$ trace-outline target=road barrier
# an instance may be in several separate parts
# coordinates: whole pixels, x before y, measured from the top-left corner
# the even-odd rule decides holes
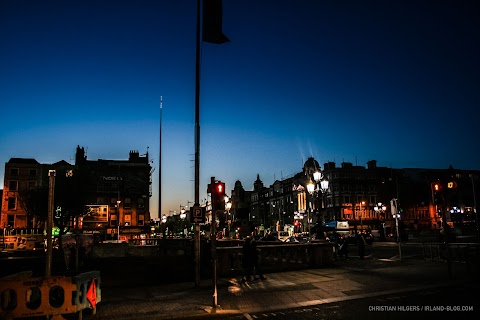
[[[82,319],[82,310],[90,308],[95,315],[96,311],[96,306],[101,300],[100,275],[100,271],[92,271],[69,277],[61,276],[39,277],[32,277],[25,273],[14,274],[0,279],[0,320],[6,320],[30,317],[40,317],[45,316],[46,319],[58,320],[65,319],[63,315],[73,316],[80,320]]]

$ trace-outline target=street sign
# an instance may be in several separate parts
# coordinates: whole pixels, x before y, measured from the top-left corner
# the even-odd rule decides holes
[[[193,206],[195,207],[191,207],[190,212],[192,213],[191,216],[191,223],[196,223],[194,224],[201,223],[205,223],[205,207]]]

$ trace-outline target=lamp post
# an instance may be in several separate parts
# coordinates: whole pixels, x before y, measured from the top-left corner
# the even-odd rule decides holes
[[[120,243],[120,206],[121,200],[117,200],[117,206],[116,204],[117,210],[117,242]]]
[[[180,219],[184,220],[186,217],[185,209],[181,206],[180,205],[181,210],[180,208]]]
[[[310,200],[309,202],[307,198],[307,228],[310,236],[310,228],[311,212],[312,208],[311,210]],[[308,193],[312,196],[315,191],[315,184],[310,180],[308,184],[307,185],[307,189]]]
[[[231,230],[232,232],[232,227],[234,223],[233,215],[231,220],[230,218],[230,210],[232,206],[232,202],[230,200],[228,196],[225,196],[225,207],[227,210],[227,221],[230,221],[229,225],[228,223],[228,227],[229,237],[230,235]]]
[[[325,194],[327,191],[329,187],[329,182],[320,171],[314,171],[313,176],[315,183],[311,181],[308,183],[307,188],[308,192],[312,195],[316,195],[314,196],[317,197],[319,192],[323,193],[322,194],[322,206],[321,204],[322,223],[326,222],[325,221],[324,213],[325,205]]]
[[[53,248],[52,237],[53,219],[54,205],[54,198],[55,182],[56,170],[49,170],[49,181],[48,204],[48,208],[47,231],[47,256],[45,262],[45,277],[51,277],[52,261],[52,252]]]
[[[365,201],[361,201],[360,204],[360,225],[363,231],[363,211],[362,206],[365,206]]]
[[[325,206],[325,194],[327,191],[329,187],[329,182],[321,172],[317,171],[313,173],[314,179],[315,180],[317,184],[316,191],[320,191],[322,194],[322,208],[321,206],[322,212],[322,223],[325,222],[324,212]]]
[[[398,222],[398,218],[399,220],[400,216],[398,212],[398,203],[396,198],[395,198],[390,201],[391,209],[392,216],[395,218],[396,225],[396,229],[397,239],[399,250],[399,260],[403,259],[402,258],[401,249],[401,243],[399,235]]]
[[[377,206],[374,207],[375,212],[383,217],[382,228],[383,232],[381,235],[381,240],[384,241],[385,239],[386,230],[386,226],[384,220],[384,214],[386,210],[386,206],[380,202],[378,202]]]

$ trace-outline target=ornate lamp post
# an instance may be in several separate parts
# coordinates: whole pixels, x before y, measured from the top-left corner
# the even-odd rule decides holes
[[[327,191],[329,187],[329,182],[320,171],[314,171],[313,176],[315,183],[311,182],[307,185],[307,189],[308,191],[311,195],[315,194],[317,196],[320,191],[322,194],[322,203],[321,207],[322,213],[322,223],[325,222],[324,212],[325,206],[325,194]]]
[[[308,232],[310,233],[311,214],[311,210],[312,210],[310,203],[307,198],[307,224]],[[310,180],[306,187],[309,194],[312,195],[315,191],[315,184]]]
[[[180,219],[184,220],[186,217],[186,211],[184,207],[180,206]]]
[[[227,211],[227,215],[228,227],[229,234],[232,230],[232,228],[234,221],[233,216],[231,220],[230,217],[230,210],[232,206],[232,203],[227,195],[224,199],[225,203],[225,207]]]
[[[381,215],[383,221],[382,224],[382,229],[383,231],[381,235],[381,239],[382,241],[385,240],[386,229],[385,220],[384,214],[386,210],[387,209],[385,205],[380,202],[374,207],[374,211],[378,214]]]
[[[366,202],[365,201],[361,201],[360,204],[360,224],[363,231],[363,222],[364,210]],[[363,206],[363,210],[362,208]]]

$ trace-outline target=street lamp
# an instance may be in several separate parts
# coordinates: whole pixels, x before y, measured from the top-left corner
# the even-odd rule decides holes
[[[120,240],[120,206],[121,200],[117,200],[117,206],[116,204],[117,212],[117,241],[119,244]]]
[[[307,206],[308,204],[307,213],[307,228],[310,235],[310,227],[311,213],[312,207],[311,209],[310,201],[307,200]],[[312,196],[315,191],[315,185],[310,179],[309,182],[306,187],[309,194]]]
[[[383,219],[382,226],[383,234],[381,234],[381,239],[385,241],[386,227],[384,214],[386,210],[387,209],[385,205],[380,202],[378,202],[377,206],[374,206],[374,209],[376,213],[381,215]]]
[[[229,197],[225,195],[224,198],[225,206],[224,206],[227,212],[226,218],[225,218],[227,225],[227,229],[229,237],[232,227],[233,223],[233,219],[230,219],[230,210],[232,206],[232,202],[231,202]]]
[[[186,217],[185,208],[181,206],[180,205],[181,210],[180,211],[180,217],[183,221]]]
[[[321,205],[322,213],[322,222],[324,222],[324,211],[323,213],[325,206],[325,194],[327,191],[329,187],[329,182],[320,171],[316,171],[313,173],[313,177],[315,182],[314,184],[311,180],[307,186],[308,193],[309,192],[312,196],[315,192],[318,196],[319,191],[320,192],[322,193],[322,207]]]
[[[329,181],[325,178],[323,174],[317,171],[317,172],[314,173],[314,178],[318,185],[319,181],[320,183],[320,190],[322,194],[322,222],[324,222],[324,218],[325,200],[325,194],[327,191],[329,187]],[[318,190],[318,186],[317,184],[317,188]]]
[[[365,201],[361,201],[360,204],[360,225],[363,231],[363,211],[362,206],[365,206]]]

